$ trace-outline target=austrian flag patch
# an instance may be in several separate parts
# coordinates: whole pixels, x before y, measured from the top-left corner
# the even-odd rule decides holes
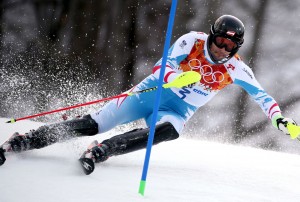
[[[225,34],[232,36],[236,35],[235,34],[235,32],[233,31],[227,31],[227,33]]]

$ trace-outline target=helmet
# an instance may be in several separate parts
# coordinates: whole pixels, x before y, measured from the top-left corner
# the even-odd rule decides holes
[[[219,17],[211,27],[210,32],[208,38],[207,49],[210,57],[214,63],[218,64],[222,64],[226,62],[230,59],[236,54],[243,43],[244,41],[243,36],[244,38],[244,33],[245,29],[244,24],[237,18],[233,16],[229,15],[224,15],[220,17]],[[217,36],[223,37],[232,41],[237,45],[230,53],[227,57],[220,60],[216,60],[210,50],[211,45],[215,40]]]

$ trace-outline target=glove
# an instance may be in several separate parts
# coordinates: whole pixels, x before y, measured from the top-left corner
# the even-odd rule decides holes
[[[278,129],[285,133],[286,135],[290,135],[290,134],[287,127],[288,123],[295,125],[297,125],[295,121],[294,120],[290,118],[286,118],[280,115],[279,115],[275,117],[274,117],[272,121],[273,126]]]
[[[192,88],[197,85],[199,85],[200,82],[199,81],[197,82],[192,83],[186,86],[189,88]]]
[[[188,85],[185,87],[192,88],[196,85],[196,84],[197,83],[193,83]]]

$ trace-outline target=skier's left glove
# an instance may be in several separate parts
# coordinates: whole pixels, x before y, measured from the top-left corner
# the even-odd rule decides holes
[[[297,125],[295,121],[294,120],[290,118],[286,118],[281,115],[279,115],[275,116],[272,120],[272,123],[274,127],[280,130],[287,135],[291,135],[290,134],[287,127],[288,123],[295,125]]]

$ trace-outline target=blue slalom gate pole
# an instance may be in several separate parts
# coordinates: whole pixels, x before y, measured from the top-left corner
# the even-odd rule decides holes
[[[141,180],[140,182],[139,193],[144,196],[144,194],[146,183],[147,174],[148,170],[151,151],[153,143],[154,136],[157,119],[158,111],[160,103],[161,97],[163,80],[165,71],[167,58],[168,50],[170,46],[171,38],[172,34],[172,30],[174,22],[177,4],[177,0],[172,0],[172,2],[169,19],[168,24],[168,25],[164,47],[162,62],[160,74],[158,83],[158,87],[154,104],[152,122],[151,122],[147,145],[146,152],[143,169]]]

